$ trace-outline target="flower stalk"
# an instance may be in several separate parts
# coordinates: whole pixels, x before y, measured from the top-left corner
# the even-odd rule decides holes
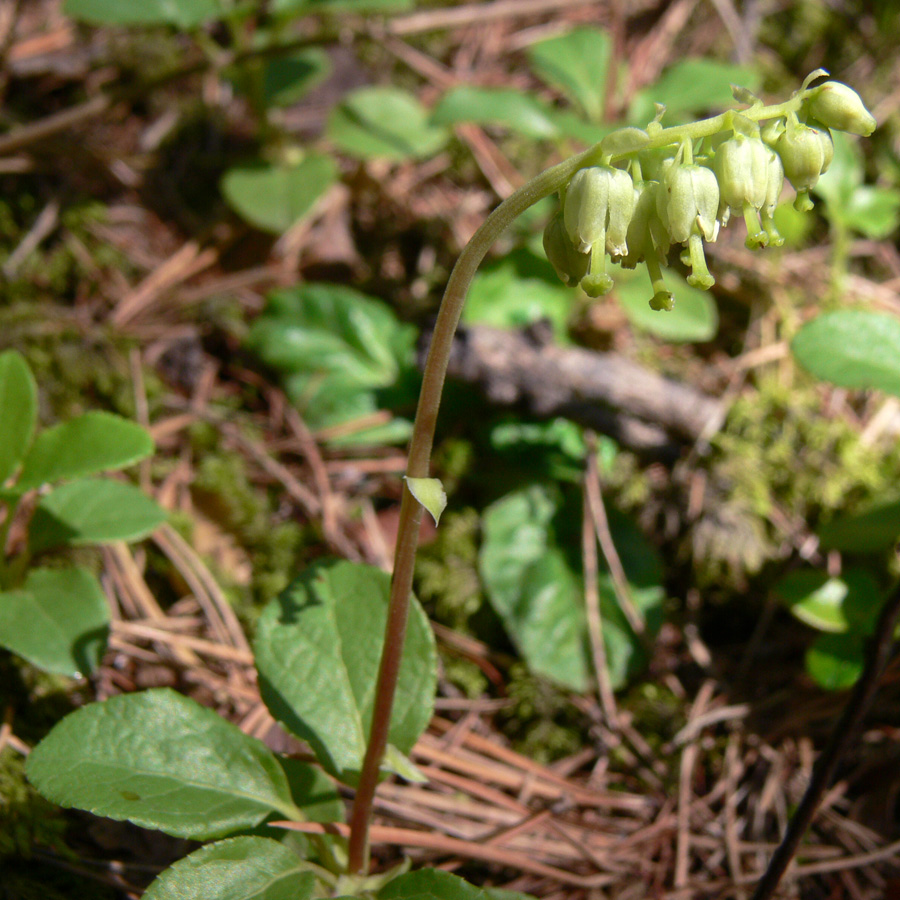
[[[564,196],[575,174],[591,167],[602,167],[606,194],[591,190],[590,208],[571,207],[561,224],[557,216],[551,223],[552,233],[544,236],[549,258],[564,282],[579,283],[592,296],[607,292],[612,282],[604,266],[607,251],[630,267],[639,261],[646,261],[654,293],[650,303],[654,309],[671,310],[675,300],[663,282],[661,267],[670,240],[686,245],[692,270],[691,282],[706,289],[714,283],[704,258],[702,239],[714,240],[722,221],[718,218],[719,192],[713,171],[698,164],[697,154],[705,151],[704,140],[735,128],[734,110],[694,123],[664,128],[659,121],[663,110],[645,129],[622,128],[584,152],[545,171],[514,192],[491,213],[461,253],[447,283],[428,352],[408,456],[406,478],[428,478],[437,418],[453,340],[471,282],[488,250],[509,224],[536,202],[557,192]],[[374,797],[386,748],[409,610],[422,509],[404,480],[385,637],[379,669],[371,729],[351,815],[347,871],[354,875],[366,875],[369,864],[369,833]],[[739,113],[744,122],[788,120],[791,128],[820,90],[807,85],[824,72],[816,71],[788,101],[768,106],[737,91],[737,100],[751,104]],[[858,131],[869,133],[875,124],[855,93],[837,90],[832,82],[817,103],[834,121],[849,121]],[[777,235],[770,219],[781,186],[776,179],[763,190],[758,185],[747,224],[758,247]],[[615,168],[616,162],[624,164],[643,183],[640,190],[657,191],[658,220],[649,206],[640,207],[627,168]],[[654,151],[673,149],[656,182],[650,174]],[[646,224],[641,235],[632,237],[631,220],[640,216]],[[679,197],[674,206],[660,192],[674,186]],[[740,209],[746,213],[746,203],[741,196]],[[781,166],[768,170],[779,176]],[[580,176],[576,184],[595,176]]]

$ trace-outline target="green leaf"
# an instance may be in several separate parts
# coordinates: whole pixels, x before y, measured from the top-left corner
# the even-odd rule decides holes
[[[824,548],[855,553],[879,553],[891,547],[900,537],[900,499],[876,504],[854,515],[841,514],[819,527],[817,532]]]
[[[572,102],[578,105],[591,122],[597,123],[603,120],[606,84],[611,48],[610,38],[604,31],[591,27],[579,27],[564,35],[548,39],[532,45],[528,52],[532,68],[544,81],[560,90]]]
[[[26,361],[18,352],[11,350],[0,353],[0,486],[11,476],[21,461],[33,438],[37,413],[37,390],[35,381]]]
[[[345,817],[345,809],[344,802],[331,779],[318,767],[291,757],[284,757],[279,760],[287,778],[292,799],[303,814],[305,821],[326,823],[343,821]]]
[[[102,411],[91,411],[39,433],[24,460],[23,469],[16,486],[20,490],[30,489],[46,483],[86,476],[127,467],[152,454],[154,448],[152,439],[146,430],[139,425],[122,417]]]
[[[306,864],[289,849],[269,838],[244,836],[225,840],[203,847],[177,862],[158,876],[143,895],[144,900],[236,900],[311,900],[316,883],[315,877]]]
[[[377,893],[378,900],[487,900],[487,894],[481,889],[450,873],[433,869],[419,869],[400,876],[394,879]]]
[[[223,11],[220,0],[66,0],[63,10],[66,14],[81,21],[96,25],[171,25],[184,29],[193,28],[220,16]]]
[[[428,113],[415,96],[399,88],[372,86],[350,92],[332,111],[328,119],[327,134],[339,149],[352,156],[362,159],[383,158],[394,161],[423,158],[436,154],[446,143],[449,136],[446,128],[430,124]]]
[[[484,890],[489,900],[537,900],[533,895],[529,895],[519,892],[496,888],[485,888]]]
[[[29,544],[32,552],[38,552],[53,547],[138,540],[148,535],[167,519],[167,513],[139,489],[131,485],[105,479],[81,479],[59,486],[40,499],[29,527]]]
[[[413,8],[413,0],[272,0],[272,12],[278,14],[303,12],[308,13],[317,13],[348,12],[365,13],[389,11],[399,11]]]
[[[792,353],[806,369],[818,378],[832,382],[842,387],[857,389],[879,389],[900,397],[900,319],[890,314],[851,309],[824,313],[802,327],[792,342]]]
[[[862,635],[855,633],[844,634],[821,634],[805,654],[806,671],[822,687],[829,690],[841,690],[851,687],[858,679],[864,667],[865,653],[865,640]]]
[[[332,68],[330,58],[324,49],[317,47],[309,47],[288,55],[279,56],[269,60],[265,68],[263,89],[265,106],[288,106],[297,102],[312,89],[328,77]]]
[[[489,600],[530,669],[575,690],[586,690],[590,682],[590,655],[584,608],[583,581],[577,558],[573,559],[569,548],[579,546],[577,533],[571,531],[572,510],[565,508],[558,492],[538,484],[509,493],[486,510],[483,522],[483,542],[478,564]],[[614,539],[627,574],[634,603],[646,616],[650,634],[659,628],[664,593],[659,583],[661,575],[657,558],[638,533],[615,516],[610,516]],[[604,640],[611,683],[618,688],[643,661],[641,649],[619,607],[609,574],[603,572],[598,579]]]
[[[440,517],[447,505],[447,495],[440,480],[436,478],[421,478],[405,477],[406,481],[411,493],[418,503],[424,507],[434,519],[435,525],[439,524]]]
[[[825,200],[825,213],[829,219],[847,228],[875,239],[885,238],[896,228],[900,219],[900,192],[892,188],[864,184],[865,171],[858,141],[842,132],[834,131],[832,135],[834,143],[834,156],[828,171],[821,176],[814,189],[815,193]]]
[[[312,212],[316,202],[338,178],[337,166],[332,158],[323,154],[309,153],[298,165],[271,164],[260,162],[229,169],[222,178],[221,189],[226,200],[233,209],[251,224],[264,231],[280,234],[300,221]]]
[[[629,122],[642,127],[653,119],[656,113],[655,103],[665,104],[667,110],[663,122],[667,125],[677,124],[694,115],[718,109],[729,108],[733,105],[732,84],[737,84],[755,92],[761,83],[759,73],[752,68],[724,63],[709,59],[697,58],[683,60],[667,68],[659,80],[638,93],[632,103],[628,117]]]
[[[881,602],[881,593],[875,580],[867,570],[849,567],[840,578],[828,576],[825,572],[818,570],[799,570],[788,574],[777,584],[776,593],[789,608],[792,614],[801,621],[821,631],[833,633],[852,631],[863,633],[871,630],[877,617]]]
[[[274,717],[312,746],[324,768],[351,784],[361,767],[371,721],[374,690],[382,647],[391,577],[377,568],[344,561],[323,561],[311,566],[262,612],[254,649],[262,696]],[[430,719],[436,683],[436,656],[433,636],[425,614],[413,598],[389,737],[401,753],[408,753]]]
[[[462,315],[462,322],[469,324],[480,324],[503,328],[520,329],[542,319],[550,319],[557,341],[568,344],[567,325],[574,301],[573,290],[562,285],[547,261],[524,250],[518,250],[509,254],[497,263],[486,267],[475,276]]]
[[[718,308],[708,292],[692,287],[677,273],[668,270],[665,277],[669,288],[675,295],[675,307],[670,311],[656,311],[650,308],[649,300],[653,293],[648,280],[644,277],[635,277],[636,273],[616,268],[615,275],[615,293],[629,320],[634,327],[670,342],[701,342],[711,340],[716,334],[718,327]]]
[[[76,678],[89,674],[98,664],[106,646],[110,619],[108,602],[94,576],[84,568],[61,569],[34,568],[30,571],[21,589],[0,594],[0,644],[44,671]]]
[[[50,800],[64,807],[74,807],[117,820],[126,820],[145,828],[157,829],[177,837],[208,840],[256,826],[274,811],[295,819],[300,814],[291,799],[285,774],[269,748],[210,710],[168,688],[118,696],[82,708],[64,718],[29,755],[26,772],[33,784]]]
[[[449,125],[467,122],[490,126],[499,125],[531,138],[540,139],[558,137],[559,130],[553,118],[554,109],[531,94],[510,88],[493,88],[463,85],[450,90],[444,95],[433,111],[431,122],[440,125]]]
[[[311,428],[319,429],[343,424],[373,413],[397,399],[412,401],[414,393],[403,396],[401,383],[418,381],[414,371],[415,328],[399,322],[393,310],[381,301],[340,286],[321,284],[308,284],[270,294],[266,309],[253,325],[247,339],[248,346],[264,363],[282,374],[286,392]],[[391,436],[402,440],[408,436],[408,424]]]

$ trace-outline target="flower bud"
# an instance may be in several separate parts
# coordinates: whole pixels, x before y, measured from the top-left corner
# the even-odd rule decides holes
[[[586,168],[575,173],[567,188],[563,208],[565,228],[578,251],[586,254],[598,241],[604,250],[615,256],[621,256],[627,253],[626,238],[627,230],[634,208],[634,188],[630,175],[622,170],[604,166]]]
[[[666,227],[672,241],[686,243],[692,233],[701,234],[709,241],[715,241],[718,233],[717,215],[719,202],[719,188],[715,175],[710,169],[695,165],[680,165],[673,163],[664,170],[657,196],[657,207],[660,218]]]
[[[863,136],[870,136],[877,126],[876,120],[866,108],[858,94],[851,88],[839,82],[829,81],[810,92],[807,108],[811,116],[829,128]]]
[[[567,285],[576,285],[587,274],[590,265],[591,253],[581,253],[575,247],[564,226],[562,213],[558,212],[550,221],[544,230],[543,239],[543,246],[548,259],[560,279]]]
[[[735,215],[740,214],[746,205],[758,210],[765,204],[768,182],[768,150],[759,138],[751,137],[738,133],[732,138],[726,141],[717,149],[714,159],[714,169],[718,182],[721,204],[728,207]]]
[[[783,133],[777,141],[774,148],[781,159],[786,176],[797,192],[795,208],[803,211],[813,208],[808,195],[830,163],[833,152],[833,146],[830,135],[825,131],[789,120]]]

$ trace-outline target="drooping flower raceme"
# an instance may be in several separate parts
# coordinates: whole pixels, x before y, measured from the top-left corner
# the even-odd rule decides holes
[[[587,155],[585,167],[576,171],[561,194],[561,208],[544,231],[544,247],[560,279],[597,298],[614,287],[606,268],[606,256],[630,269],[645,261],[654,290],[649,304],[655,309],[671,309],[675,300],[664,284],[662,272],[671,243],[684,245],[684,259],[691,267],[688,283],[706,290],[715,283],[705,261],[704,242],[713,242],[732,215],[742,217],[747,229],[746,245],[751,249],[784,244],[773,220],[786,178],[797,192],[794,206],[803,211],[813,206],[808,194],[829,166],[834,152],[830,128],[869,136],[877,125],[855,90],[832,80],[812,88],[808,85],[825,72],[818,69],[788,101],[768,107],[743,88],[735,88],[735,97],[747,106],[691,125],[662,128],[663,107],[645,130],[630,127],[611,133]]]

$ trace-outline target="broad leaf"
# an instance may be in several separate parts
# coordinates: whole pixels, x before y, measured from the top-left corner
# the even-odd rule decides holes
[[[108,602],[94,576],[83,568],[61,569],[34,568],[30,571],[21,589],[0,594],[0,644],[45,671],[75,678],[83,677],[93,671],[105,650],[110,618]]]
[[[327,561],[314,564],[266,607],[260,619],[254,648],[262,696],[274,717],[313,747],[321,764],[339,778],[352,783],[361,766],[370,727],[376,678],[383,642],[390,582],[389,576],[378,568],[342,561]],[[430,719],[436,682],[436,661],[434,641],[428,622],[418,603],[413,599],[389,736],[389,740],[403,753],[408,753]]]
[[[433,869],[420,869],[399,876],[388,883],[377,895],[378,900],[487,900],[488,896],[484,890],[450,873]]]
[[[637,328],[669,342],[699,342],[711,340],[716,334],[718,327],[718,308],[709,293],[690,286],[678,273],[668,271],[665,276],[669,288],[675,296],[675,305],[672,311],[655,311],[650,308],[649,300],[653,293],[650,283],[643,272],[636,273],[618,269],[615,275],[615,293],[632,325]]]
[[[413,8],[414,0],[272,0],[272,13],[296,13],[301,12],[312,13],[347,12],[366,13],[384,11],[399,11]]]
[[[561,36],[548,39],[533,45],[529,48],[530,63],[535,72],[548,83],[557,88],[573,102],[578,105],[591,122],[598,123],[602,121],[604,112],[605,94],[611,47],[610,37],[604,32],[592,27],[581,27]]]
[[[415,96],[399,88],[372,86],[352,91],[332,111],[328,119],[327,132],[338,148],[352,156],[364,159],[382,158],[395,161],[425,158],[438,152],[447,142],[449,135],[445,128],[431,124],[428,113]]]
[[[586,690],[590,683],[590,654],[585,615],[583,581],[577,558],[570,549],[578,546],[577,532],[570,529],[574,510],[565,508],[557,491],[538,485],[511,492],[488,508],[484,516],[482,548],[478,562],[488,598],[530,669],[575,690]],[[650,634],[659,628],[663,595],[658,559],[633,527],[611,515],[614,539],[629,579],[633,602],[645,615]],[[598,578],[604,641],[611,683],[618,688],[643,662],[641,648],[617,602],[610,577],[605,571]]]
[[[18,352],[10,350],[0,354],[0,486],[11,476],[21,461],[33,437],[37,413],[37,390],[35,381],[26,361]]]
[[[663,123],[667,125],[678,124],[693,115],[730,107],[733,103],[732,84],[737,84],[752,91],[757,90],[761,80],[758,72],[751,68],[724,63],[709,59],[696,58],[683,60],[666,69],[661,78],[637,94],[631,106],[628,118],[629,122],[642,127],[655,117],[655,103],[665,104],[667,111]]]
[[[854,553],[879,553],[893,546],[900,537],[900,500],[879,503],[853,515],[839,514],[818,528],[817,532],[823,547]]]
[[[240,900],[311,900],[316,880],[306,863],[288,848],[269,838],[244,836],[225,840],[205,846],[177,862],[158,876],[143,895],[144,900]]]
[[[317,766],[289,757],[280,759],[281,766],[285,773],[293,801],[302,812],[304,820],[314,822],[342,822],[345,817],[345,804],[332,780]]]
[[[266,64],[263,89],[266,106],[287,106],[296,103],[309,91],[328,77],[332,69],[330,58],[321,47],[309,47],[289,55],[275,57]]]
[[[148,535],[166,520],[167,513],[135,486],[106,479],[79,479],[56,488],[41,498],[36,508],[29,527],[29,544],[33,553],[53,547],[137,540]]]
[[[825,632],[840,633],[850,631],[865,633],[872,629],[881,605],[881,591],[869,571],[849,567],[840,578],[828,576],[825,572],[818,570],[799,570],[788,574],[777,584],[776,593],[798,619],[811,626]]]
[[[341,286],[314,284],[277,292],[270,295],[267,307],[251,328],[247,344],[265,364],[282,374],[286,391],[311,428],[318,429],[339,425],[370,415],[390,404],[397,395],[402,402],[413,400],[413,392],[404,395],[404,382],[417,380],[414,370],[415,329],[399,322],[393,311],[381,301]],[[404,422],[402,429],[391,437],[402,440],[408,435],[408,425]]]
[[[842,387],[860,389],[879,389],[900,397],[900,319],[890,314],[857,309],[851,309],[824,313],[801,328],[792,343],[792,351],[799,362],[816,377],[832,382]]]
[[[65,807],[76,807],[111,819],[125,820],[179,837],[207,840],[256,826],[274,811],[294,819],[302,815],[292,802],[285,774],[267,746],[210,710],[168,688],[116,696],[84,707],[64,718],[29,755],[26,771],[30,780],[50,800]]]
[[[863,670],[865,657],[865,646],[864,637],[855,633],[820,635],[805,654],[806,669],[810,676],[822,687],[829,690],[842,690],[850,687],[856,682]]]
[[[474,278],[462,316],[462,321],[469,324],[481,324],[504,328],[519,329],[543,319],[548,319],[552,324],[555,336],[560,343],[568,343],[567,324],[574,302],[573,290],[562,285],[548,262],[521,249],[509,254],[501,261],[482,270]]]
[[[556,137],[560,132],[553,118],[554,110],[534,96],[511,88],[490,88],[474,86],[461,86],[452,89],[445,94],[435,108],[432,117],[432,122],[441,126],[467,122],[491,126],[496,125],[503,126],[528,137],[539,139]]]
[[[900,192],[889,187],[867,185],[863,183],[865,175],[862,157],[856,140],[841,132],[833,132],[834,156],[828,171],[821,176],[814,189],[815,193],[826,201],[826,213],[829,218],[848,228],[875,239],[887,237],[897,227],[900,208]]]
[[[338,178],[337,165],[331,157],[321,154],[310,153],[297,165],[259,163],[231,168],[223,176],[221,186],[224,197],[232,208],[251,224],[264,231],[280,234],[299,222],[313,211],[316,202]]]
[[[66,0],[64,7],[65,13],[81,21],[96,25],[170,25],[185,29],[198,26],[221,15],[223,11],[221,0]]]
[[[149,434],[141,426],[122,417],[106,412],[92,411],[39,433],[24,460],[22,472],[16,485],[17,489],[23,490],[64,479],[70,479],[128,467],[153,453],[153,443]]]

